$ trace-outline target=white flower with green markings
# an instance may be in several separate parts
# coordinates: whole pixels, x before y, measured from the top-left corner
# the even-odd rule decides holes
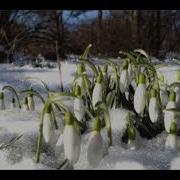
[[[35,109],[35,104],[34,99],[32,94],[29,94],[28,97],[28,103],[29,109],[30,111],[34,111]]]
[[[129,84],[128,68],[128,63],[126,60],[124,64],[123,63],[123,67],[120,77],[120,89],[121,93],[125,93],[127,91]]]
[[[77,85],[75,89],[75,96],[76,96],[74,100],[74,111],[75,117],[78,119],[76,120],[82,121],[85,113],[84,109],[84,105],[83,100],[81,96],[81,89],[79,85]]]
[[[157,91],[154,89],[152,89],[151,94],[151,96],[149,104],[149,114],[150,120],[153,122],[151,123],[156,123],[158,121],[159,113],[159,108],[157,100]]]
[[[173,120],[174,122],[175,116],[176,118],[176,113],[172,111],[170,111],[164,110],[164,122],[165,128],[168,133],[170,132],[170,127]],[[166,107],[166,109],[171,109],[176,108],[176,93],[173,91],[171,91],[169,97],[169,101]]]
[[[66,158],[73,164],[75,164],[78,160],[80,156],[81,144],[81,136],[77,130],[74,125],[74,119],[73,115],[69,112],[66,112],[65,115],[65,125],[63,134],[63,138],[64,148],[65,158]]]
[[[50,144],[52,139],[54,135],[54,131],[55,129],[52,122],[51,107],[52,106],[49,106],[46,111],[44,116],[43,123],[43,136],[46,143]]]
[[[102,101],[103,95],[103,77],[101,73],[100,72],[97,78],[95,86],[93,90],[92,99],[92,103],[94,108],[95,108],[95,104],[96,106],[97,102]]]
[[[103,140],[102,137],[100,133],[101,128],[100,121],[98,117],[97,117],[93,119],[92,129],[92,133],[91,131],[90,136],[88,140],[87,149],[87,158],[88,164],[92,167],[97,167],[101,161],[103,157],[103,153],[104,151],[103,146],[104,148],[103,144]]]
[[[135,111],[139,114],[143,113],[145,107],[146,101],[146,94],[147,96],[146,89],[146,78],[144,74],[140,74],[139,76],[139,80],[138,85],[135,91],[134,98],[134,105]]]

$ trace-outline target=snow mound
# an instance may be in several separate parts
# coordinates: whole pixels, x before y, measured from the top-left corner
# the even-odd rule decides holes
[[[170,170],[180,170],[180,157],[177,157],[173,159],[171,163]]]
[[[141,164],[136,162],[130,161],[124,161],[120,162],[116,163],[116,164],[114,169],[117,170],[144,170],[144,166]]]

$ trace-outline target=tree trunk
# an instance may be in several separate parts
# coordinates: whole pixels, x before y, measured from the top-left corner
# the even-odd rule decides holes
[[[64,31],[63,16],[63,11],[61,10],[57,10],[56,13],[56,31],[57,35],[56,46],[56,54],[59,71],[60,79],[60,88],[63,93],[64,88],[63,87],[62,73],[61,68],[61,63],[60,61],[65,57],[64,52],[63,44],[64,40]]]
[[[102,36],[103,22],[102,23],[103,19],[103,11],[102,10],[98,10],[98,24],[97,39],[97,47],[98,55],[100,52],[100,55],[102,51],[101,47],[102,48],[101,44],[102,42]]]

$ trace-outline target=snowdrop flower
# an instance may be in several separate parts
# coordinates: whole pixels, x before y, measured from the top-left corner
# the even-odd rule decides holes
[[[101,127],[100,126],[100,121],[98,117],[97,117],[93,120],[93,124],[92,131],[88,140],[87,149],[87,158],[88,164],[92,167],[97,167],[102,159],[103,157],[103,140],[101,135],[100,132]]]
[[[136,148],[136,130],[134,126],[130,126],[132,127],[128,127],[128,145],[131,150],[137,149]]]
[[[44,114],[43,127],[43,135],[45,142],[50,144],[52,137],[53,139],[54,133],[54,128],[52,122],[51,110],[51,106],[49,106],[46,111],[45,116]]]
[[[171,124],[174,119],[176,114],[175,113],[175,112],[164,110],[164,122],[165,128],[168,133],[170,132],[170,128]],[[169,100],[168,105],[167,103],[166,109],[176,108],[176,93],[173,91],[170,92]]]
[[[35,109],[35,103],[33,97],[33,95],[31,93],[28,97],[28,103],[29,109],[30,111],[34,111]]]
[[[5,106],[4,97],[4,93],[2,91],[0,94],[0,110],[5,110]]]
[[[120,76],[120,89],[121,93],[125,93],[125,92],[128,88],[129,84],[128,69],[128,64],[126,60],[123,66],[123,69]]]
[[[81,89],[79,85],[77,85],[75,91],[75,96],[76,96],[74,100],[74,111],[75,117],[78,119],[76,120],[82,121],[84,116],[84,108],[83,99],[81,97]]]
[[[134,78],[134,65],[132,64],[131,63],[129,59],[128,60],[129,64],[128,65],[128,72],[129,84],[129,86]]]
[[[144,74],[140,74],[139,78],[139,82],[137,87],[135,91],[134,100],[134,106],[135,110],[138,114],[143,113],[145,107],[146,101],[146,87],[145,82],[146,84],[146,79]]]
[[[74,126],[74,120],[73,116],[70,112],[66,112],[65,115],[65,126],[63,134],[63,138],[64,148],[65,157],[73,164],[75,164],[78,160],[80,155],[81,145],[81,137],[80,135]]]
[[[92,101],[93,107],[95,108],[96,103],[100,101],[102,101],[103,91],[103,84],[102,86],[103,81],[103,77],[101,73],[100,73],[97,78],[97,79],[94,89],[93,88]]]
[[[164,83],[164,76],[162,75],[159,76],[160,91],[160,97],[163,108],[164,106],[165,108],[168,102],[168,94],[167,89]]]
[[[24,111],[29,111],[28,100],[28,99],[29,98],[25,97],[24,96],[22,108]]]
[[[150,119],[153,123],[157,122],[159,113],[159,109],[157,100],[156,96],[157,98],[157,93],[155,89],[154,88],[151,92],[151,96],[149,104],[149,115]]]
[[[177,146],[177,135],[176,137],[177,131],[177,123],[175,119],[171,122],[170,129],[170,133],[168,135],[166,139],[165,146],[166,149],[176,150]]]

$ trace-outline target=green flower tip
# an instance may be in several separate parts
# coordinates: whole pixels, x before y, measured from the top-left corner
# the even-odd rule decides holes
[[[28,97],[33,97],[33,94],[28,94]]]
[[[157,91],[154,89],[152,89],[150,93],[151,95],[151,97],[156,97],[157,95]]]
[[[129,64],[131,63],[131,59],[127,58],[128,65]]]
[[[129,127],[128,130],[128,139],[133,140],[135,140],[136,136],[136,131],[134,127]]]
[[[2,91],[0,94],[0,98],[1,100],[4,99],[4,93]]]
[[[169,99],[170,101],[174,101],[175,103],[176,99],[176,93],[174,91],[170,91]]]
[[[74,118],[73,117],[72,113],[68,111],[68,112],[65,113],[65,125],[73,125]]]
[[[78,66],[77,71],[78,75],[83,74],[81,73],[85,72],[85,67],[83,63],[80,63]]]
[[[28,104],[28,98],[26,97],[24,97],[24,104]]]
[[[101,84],[103,80],[103,76],[102,73],[99,73],[98,77],[97,78],[97,83]]]
[[[177,132],[177,124],[174,120],[171,124],[170,129],[170,134],[176,134]]]
[[[146,78],[144,74],[140,74],[139,77],[139,84],[145,84],[146,82]]]
[[[124,69],[128,69],[128,61],[126,59],[122,65],[123,70]]]
[[[161,74],[159,77],[160,82],[164,83],[164,76]]]
[[[103,72],[106,73],[107,73],[108,69],[108,65],[106,63],[103,67]]]
[[[50,104],[47,108],[46,113],[50,114],[52,109],[52,106]]]
[[[95,118],[94,118],[92,126],[92,130],[94,131],[98,131],[99,132],[101,128],[101,123],[99,118],[97,117]]]
[[[176,74],[176,80],[179,81],[180,81],[180,71],[177,71]]]
[[[75,90],[75,95],[76,97],[80,97],[81,95],[81,89],[79,85],[76,85]]]

